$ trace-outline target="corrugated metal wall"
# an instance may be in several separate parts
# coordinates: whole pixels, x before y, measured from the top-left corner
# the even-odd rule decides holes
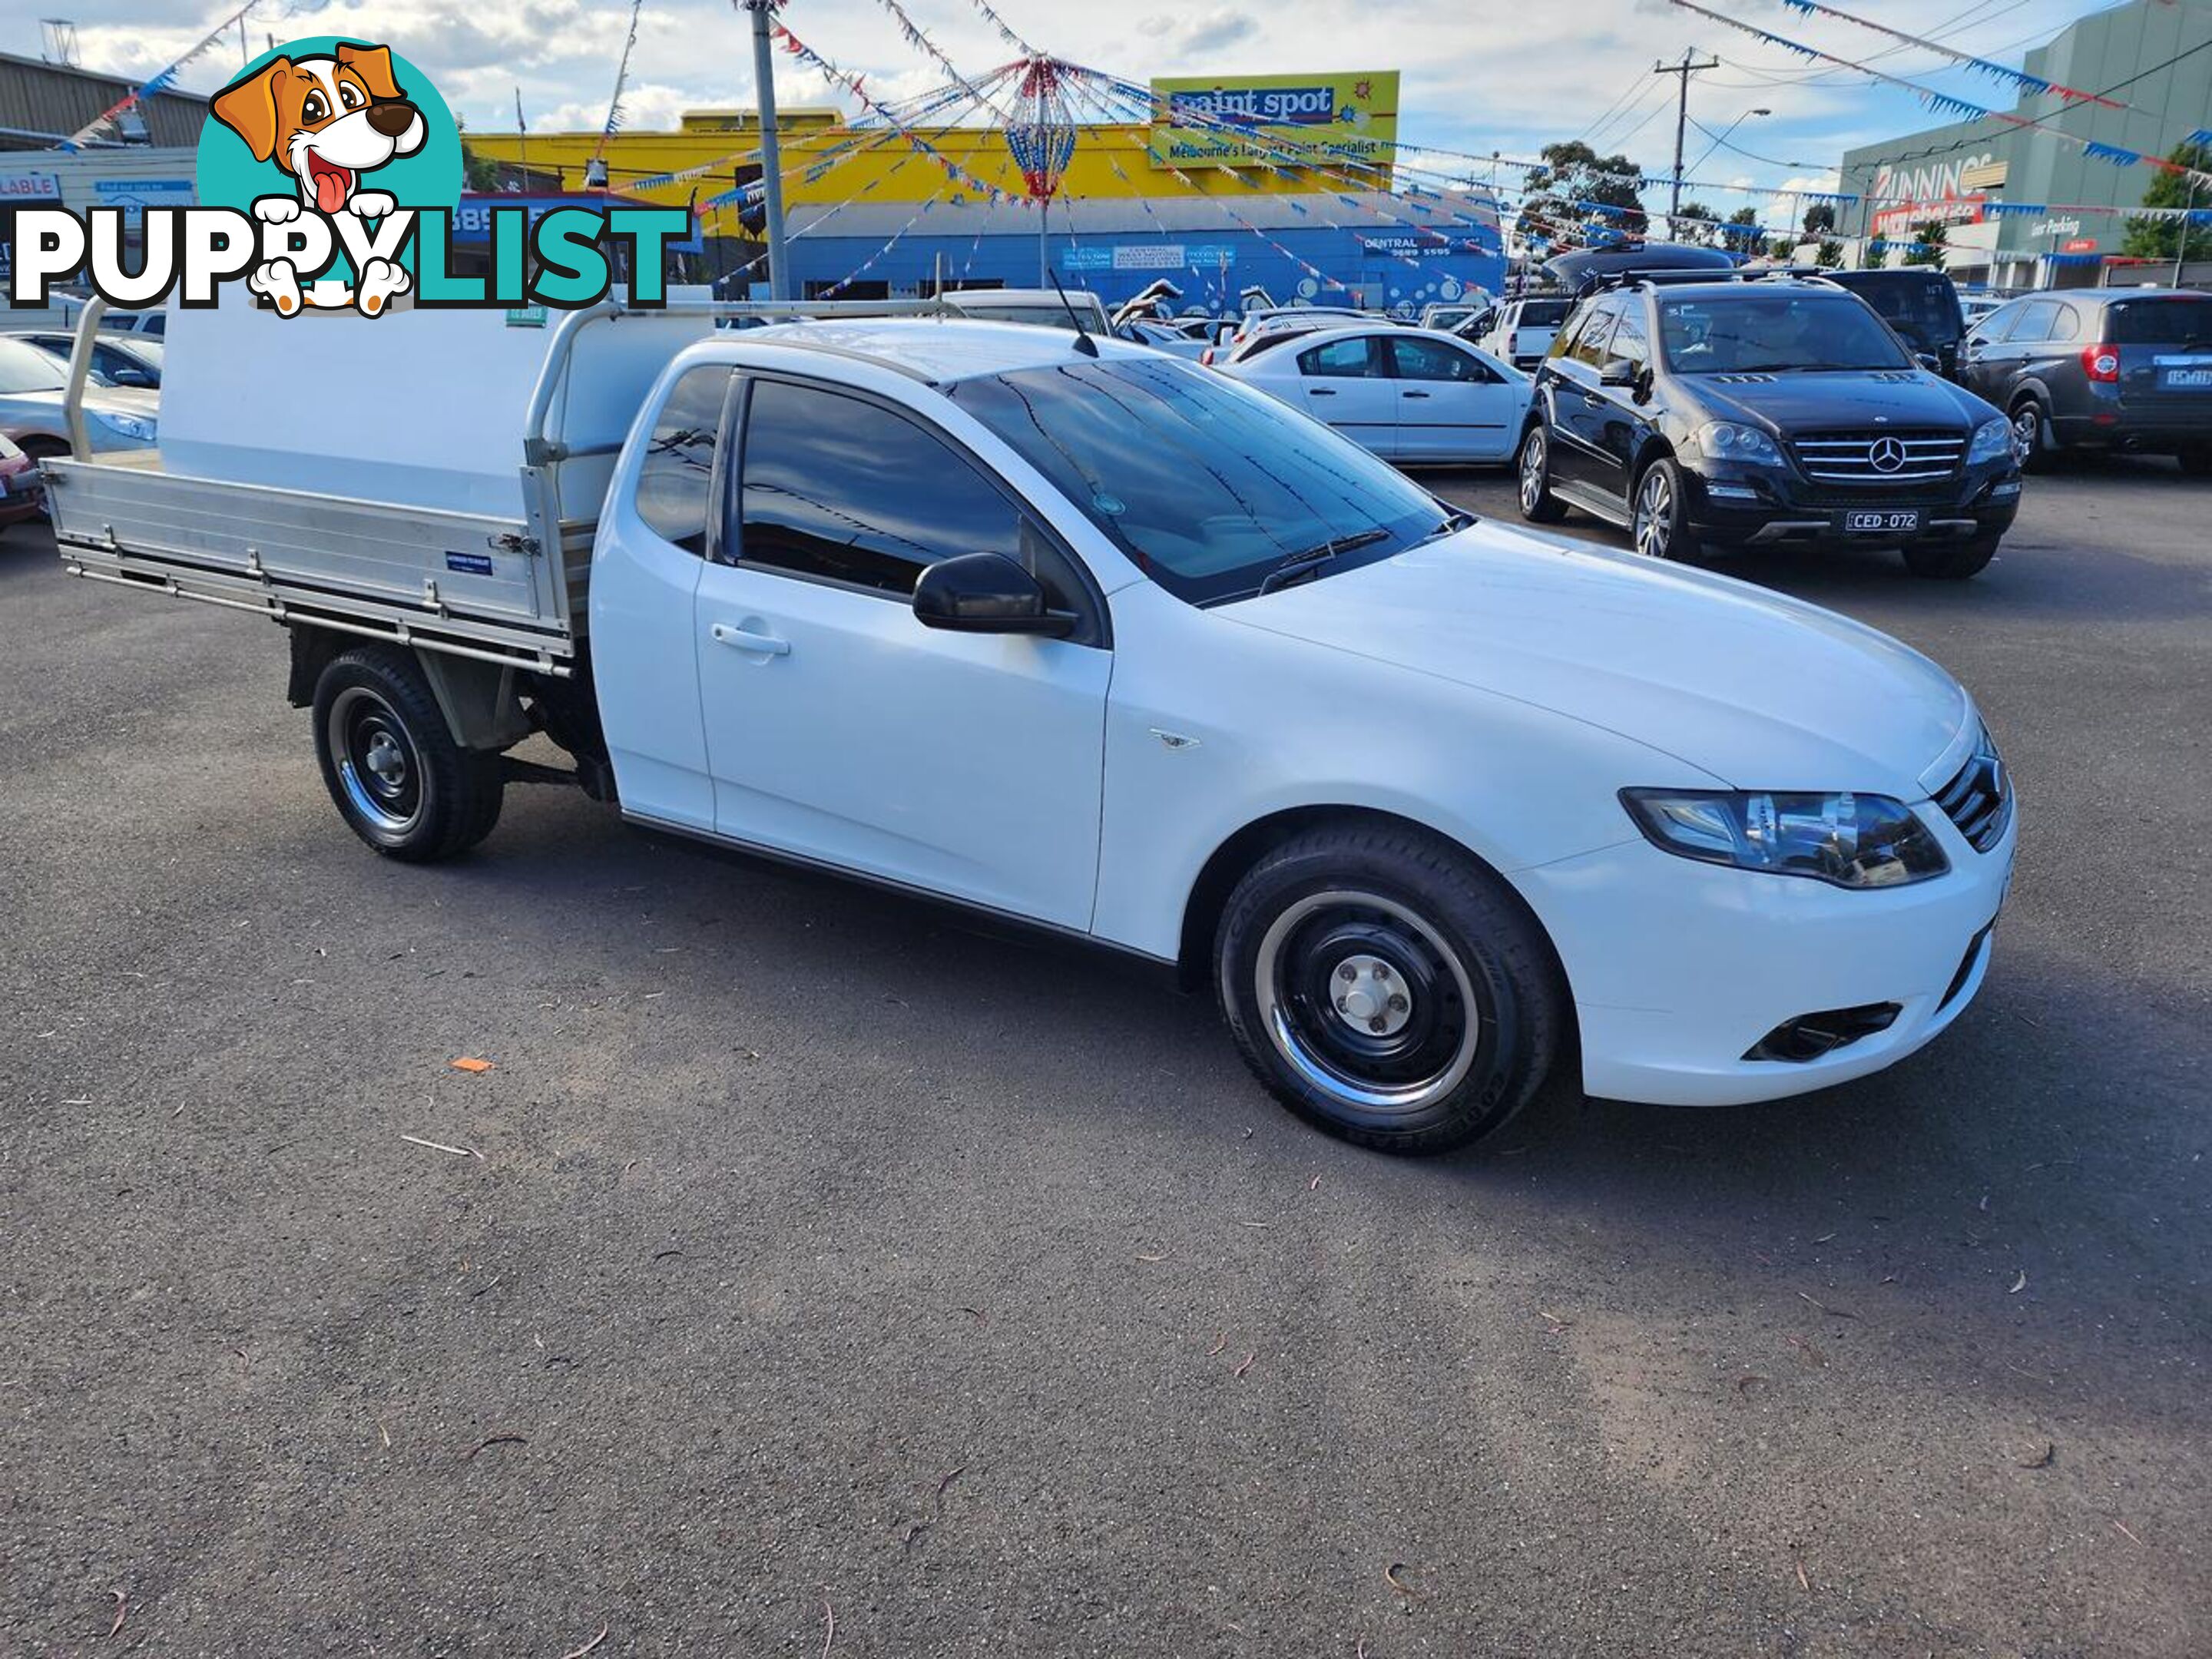
[[[128,94],[131,83],[0,52],[0,149],[46,149],[55,138],[72,135]],[[154,146],[197,146],[206,114],[206,99],[195,95],[169,93],[158,95],[142,106]]]

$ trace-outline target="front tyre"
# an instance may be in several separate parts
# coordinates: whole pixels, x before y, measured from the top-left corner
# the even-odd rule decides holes
[[[1658,560],[1692,561],[1698,556],[1702,548],[1688,516],[1689,497],[1685,477],[1676,461],[1664,457],[1651,461],[1638,480],[1631,526],[1635,552]]]
[[[372,645],[342,653],[325,667],[318,681],[313,707],[318,756],[325,782],[340,814],[362,841],[381,854],[407,862],[431,862],[453,856],[482,841],[497,823],[503,787],[499,757],[462,749],[455,741],[420,666],[410,653]]]
[[[1570,1018],[1559,969],[1539,927],[1504,884],[1451,844],[1409,826],[1346,825],[1310,830],[1275,849],[1246,875],[1231,896],[1216,934],[1216,988],[1224,1016],[1248,1066],[1277,1098],[1307,1121],[1353,1144],[1395,1153],[1437,1153],[1498,1131],[1540,1091],[1564,1040]]]
[[[1552,494],[1549,485],[1549,442],[1547,430],[1540,421],[1530,426],[1523,438],[1516,462],[1519,506],[1522,518],[1530,523],[1555,524],[1565,518],[1567,507]]]

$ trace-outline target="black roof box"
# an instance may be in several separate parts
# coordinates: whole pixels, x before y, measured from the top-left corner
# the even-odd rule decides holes
[[[1722,249],[1659,242],[1615,244],[1571,252],[1549,259],[1541,268],[1555,284],[1572,293],[1581,293],[1595,285],[1601,279],[1628,270],[1732,270],[1741,263],[1740,256]]]

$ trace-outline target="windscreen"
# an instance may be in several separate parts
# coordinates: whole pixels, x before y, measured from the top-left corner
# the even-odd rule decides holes
[[[2177,297],[2139,300],[2116,303],[2108,311],[2106,334],[2107,343],[2118,344],[2158,344],[2194,349],[2212,344],[2212,298]]]
[[[0,395],[60,389],[64,383],[65,368],[60,360],[22,341],[0,339]]]
[[[1781,292],[1768,294],[1730,291],[1724,294],[1664,299],[1659,306],[1661,344],[1667,369],[1682,374],[1907,369],[1917,365],[1867,307],[1845,295]]]
[[[1388,556],[1441,530],[1447,515],[1432,498],[1384,462],[1319,423],[1231,381],[1177,359],[1086,361],[969,379],[950,387],[948,395],[1027,459],[1152,578],[1180,598],[1199,605],[1248,596],[1284,562],[1352,542],[1342,558],[1346,566]]]

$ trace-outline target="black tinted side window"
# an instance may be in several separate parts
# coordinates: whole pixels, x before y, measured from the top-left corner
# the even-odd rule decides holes
[[[738,556],[742,562],[906,596],[923,568],[943,558],[976,552],[1000,552],[1036,569],[1035,550],[1018,509],[959,453],[909,419],[860,399],[782,382],[762,381],[751,391],[743,455]]]
[[[657,422],[639,473],[636,496],[639,516],[665,540],[696,554],[704,554],[712,501],[713,464],[722,411],[733,371],[726,366],[705,366],[689,372],[674,386]]]

